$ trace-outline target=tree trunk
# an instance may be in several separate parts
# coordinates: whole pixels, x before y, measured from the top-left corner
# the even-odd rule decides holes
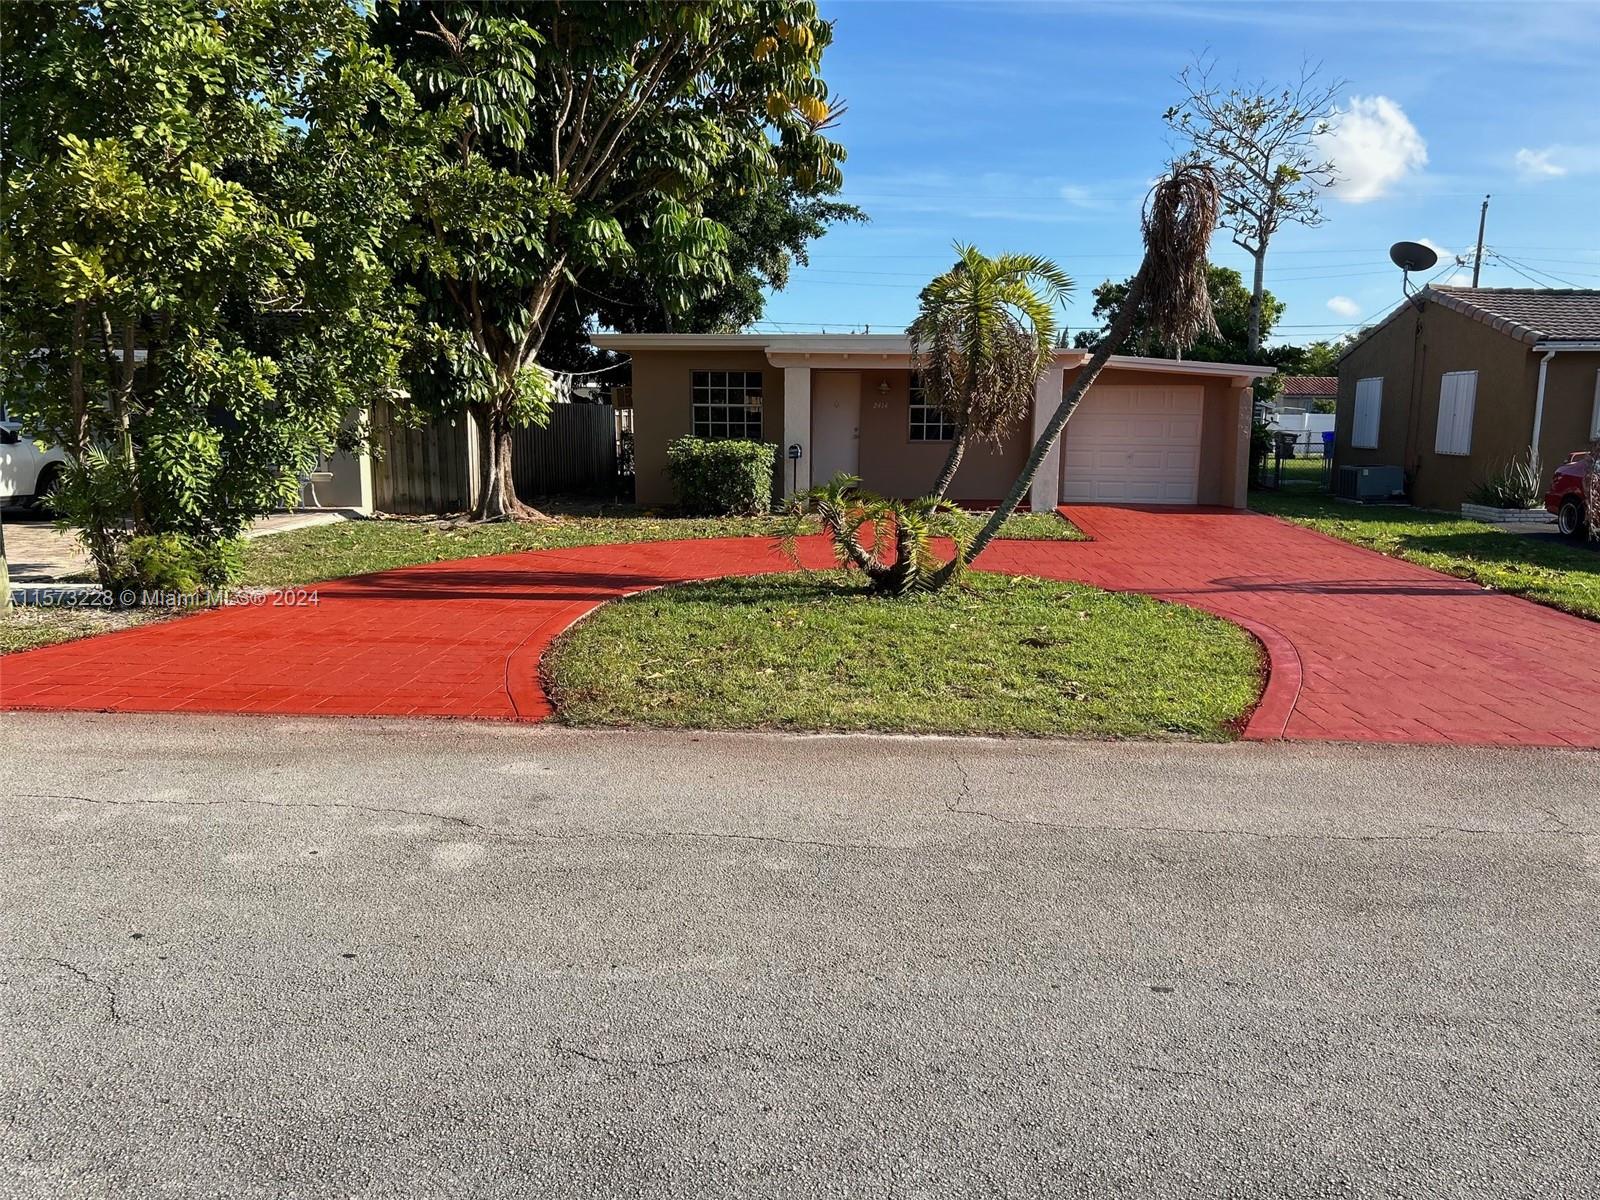
[[[934,489],[933,494],[936,498],[943,499],[957,472],[963,457],[967,439],[967,431],[963,428],[957,435]]]
[[[969,547],[963,558],[969,565],[981,554],[1028,492],[1045,458],[1055,444],[1081,399],[1113,354],[1127,338],[1133,327],[1145,293],[1149,260],[1147,254],[1139,270],[1130,282],[1124,299],[1104,338],[1080,371],[1072,387],[1067,391],[1050,422],[1038,439],[1023,470],[1007,495]],[[930,578],[930,588],[942,587],[956,574],[953,562]]]
[[[1264,291],[1264,268],[1266,248],[1263,244],[1260,249],[1254,252],[1254,270],[1251,301],[1249,311],[1247,339],[1248,350],[1253,362],[1259,358],[1261,343],[1261,319]]]
[[[5,545],[3,515],[0,515],[0,611],[9,611],[12,603],[9,570]]]
[[[513,432],[504,409],[495,404],[479,411],[479,422],[484,432],[484,478],[479,500],[472,519],[481,521],[545,519],[545,514],[524,503],[517,497],[512,466]]]

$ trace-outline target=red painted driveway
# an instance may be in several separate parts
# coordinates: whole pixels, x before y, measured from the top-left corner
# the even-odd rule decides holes
[[[1155,511],[1073,506],[1069,516],[1096,540],[1086,543],[996,542],[981,562],[986,567],[1146,593],[1212,610],[1252,629],[1270,650],[1272,679],[1246,734],[1250,737],[1600,747],[1600,625],[1480,588],[1265,517],[1229,511]],[[431,564],[316,585],[316,606],[232,608],[0,658],[0,707],[38,709],[449,716],[538,721],[551,712],[538,681],[538,657],[555,636],[600,602],[649,587],[685,580],[786,569],[790,565],[770,539],[716,539],[552,550]],[[827,548],[814,538],[801,545],[808,566],[832,563]]]

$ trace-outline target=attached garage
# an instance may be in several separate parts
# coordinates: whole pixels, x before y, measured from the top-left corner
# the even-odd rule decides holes
[[[1198,501],[1205,391],[1202,386],[1104,386],[1092,387],[1066,428],[1060,500],[1070,503],[1194,504]]]

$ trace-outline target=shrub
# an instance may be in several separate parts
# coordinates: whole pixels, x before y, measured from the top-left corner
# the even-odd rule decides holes
[[[686,436],[673,441],[668,448],[668,469],[681,506],[693,515],[758,515],[770,512],[776,447],[770,444],[745,440],[708,441]]]
[[[122,547],[118,556],[114,590],[146,590],[190,595],[202,590],[225,587],[239,577],[243,567],[242,545],[237,539],[207,544],[174,532],[132,538]]]
[[[1540,506],[1544,493],[1543,472],[1537,455],[1530,451],[1514,459],[1474,489],[1472,499],[1474,503],[1497,508],[1530,509]]]

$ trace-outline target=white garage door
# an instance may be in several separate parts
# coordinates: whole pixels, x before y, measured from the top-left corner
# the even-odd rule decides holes
[[[1061,497],[1064,502],[1172,504],[1196,503],[1204,390],[1199,387],[1160,387],[1096,386],[1091,388],[1066,426]]]

